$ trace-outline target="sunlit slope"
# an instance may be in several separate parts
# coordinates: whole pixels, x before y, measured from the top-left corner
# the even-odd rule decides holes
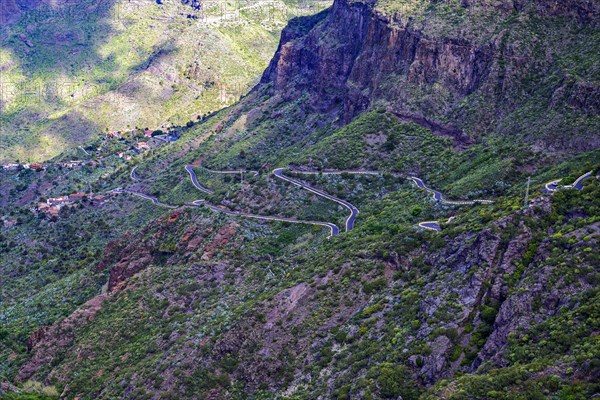
[[[84,1],[72,5],[62,1],[53,6],[43,5],[11,15],[12,23],[4,26],[0,32],[0,104],[0,160],[22,159],[43,160],[91,136],[107,130],[123,130],[134,126],[154,128],[174,124],[181,124],[232,103],[253,86],[275,51],[281,30],[290,17],[313,13],[327,6],[328,2],[298,3],[294,1],[242,2],[207,2],[201,10],[179,2],[119,1],[107,0],[102,2]]]

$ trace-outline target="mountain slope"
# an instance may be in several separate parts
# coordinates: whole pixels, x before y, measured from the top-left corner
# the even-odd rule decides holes
[[[385,107],[403,119],[413,121],[466,142],[492,132],[543,143],[556,149],[589,149],[598,147],[599,81],[597,21],[600,12],[597,3],[573,1],[557,6],[552,2],[541,1],[530,5],[505,1],[490,5],[486,3],[413,1],[408,3],[388,1],[375,2],[337,1],[326,17],[305,21],[311,28],[301,32],[294,26],[286,28],[277,53],[263,77],[262,83],[273,83],[273,92],[292,100],[306,94],[312,108],[321,112],[334,113],[345,124],[368,108]]]
[[[253,86],[274,52],[280,30],[291,16],[314,12],[327,6],[327,2],[313,2],[305,4],[289,1],[215,4],[208,2],[201,6],[175,1],[162,2],[106,0],[97,1],[18,4],[3,1],[1,13],[9,23],[0,29],[0,136],[0,160],[24,160],[43,161],[100,133],[148,127],[152,129],[182,124],[232,103]]]
[[[279,50],[256,88],[234,105],[181,130],[179,141],[157,145],[127,161],[113,154],[144,138],[132,137],[87,143],[103,157],[102,164],[70,169],[49,163],[43,171],[21,170],[0,172],[0,213],[4,222],[0,242],[0,397],[41,396],[88,399],[477,399],[587,399],[599,394],[598,304],[600,186],[596,118],[584,108],[593,104],[598,58],[592,40],[569,47],[550,42],[562,34],[565,41],[597,36],[595,2],[494,2],[372,2],[337,0],[331,9],[310,17],[294,19],[283,32]],[[88,190],[110,196],[106,203],[84,200],[52,217],[36,211],[36,202],[51,196]],[[562,91],[538,77],[531,92],[519,77],[524,70],[574,72],[581,66],[578,86]],[[524,45],[519,39],[553,26],[551,37],[536,36],[539,52],[501,64],[498,56]],[[557,123],[529,111],[528,94],[537,101],[550,93],[566,95],[553,106],[541,101],[546,116],[565,116]],[[323,226],[260,220],[256,216],[335,223],[342,233],[332,236]],[[566,148],[556,151],[557,137],[548,126],[575,118],[578,124],[560,131]],[[350,210],[330,200],[333,195],[359,210],[353,230],[346,225]],[[524,124],[530,129],[508,137],[502,125]],[[502,64],[511,71],[501,86],[496,69]],[[436,191],[434,196],[417,186],[416,176]],[[486,122],[493,104],[499,124]],[[272,173],[279,166],[295,185]],[[577,107],[567,105],[570,96],[586,100]],[[503,46],[496,49],[497,35],[508,35]],[[410,15],[410,28],[400,23]],[[71,159],[68,152],[56,160]]]

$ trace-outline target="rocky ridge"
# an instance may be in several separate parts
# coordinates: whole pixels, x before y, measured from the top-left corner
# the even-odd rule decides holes
[[[284,30],[278,51],[263,76],[262,84],[272,84],[272,92],[289,100],[297,99],[307,92],[312,110],[332,114],[344,125],[369,108],[382,106],[405,119],[430,127],[441,124],[447,129],[439,131],[463,142],[485,133],[514,134],[505,119],[526,107],[530,98],[515,94],[525,92],[558,113],[581,113],[592,116],[600,111],[600,87],[597,80],[574,77],[557,65],[557,59],[562,57],[562,44],[544,44],[534,38],[528,20],[534,16],[553,21],[563,17],[575,30],[581,23],[594,24],[600,12],[599,5],[591,1],[554,2],[538,1],[534,5],[508,1],[491,4],[487,2],[462,2],[463,9],[455,11],[461,15],[463,25],[450,25],[445,35],[433,29],[438,21],[433,14],[421,20],[397,15],[387,15],[378,9],[378,4],[360,1],[337,0],[327,13],[293,22]],[[546,83],[549,89],[539,93],[522,78],[522,71],[530,71],[530,75],[541,84],[542,78],[537,74],[552,73],[565,76],[560,81]],[[479,33],[462,27],[485,18],[479,14],[507,20],[512,26],[509,31],[487,23]],[[548,46],[546,60],[541,60],[533,54],[535,45]],[[597,138],[586,138],[587,148],[600,146]],[[511,22],[513,12],[518,16],[517,22]],[[584,144],[574,142],[574,148],[579,148]],[[486,101],[494,107],[484,109]]]

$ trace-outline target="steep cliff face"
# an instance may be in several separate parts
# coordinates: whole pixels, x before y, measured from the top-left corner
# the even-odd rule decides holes
[[[575,112],[591,117],[599,111],[600,90],[596,76],[574,75],[565,59],[564,48],[571,37],[563,43],[550,36],[544,37],[546,30],[572,33],[573,28],[594,33],[592,26],[599,13],[598,5],[590,1],[557,2],[539,1],[534,4],[506,1],[493,3],[464,1],[460,7],[432,2],[420,12],[386,12],[386,2],[371,3],[337,0],[327,14],[296,22],[284,32],[279,49],[262,79],[262,83],[272,83],[275,92],[289,99],[295,99],[308,92],[310,105],[320,112],[330,112],[345,124],[370,107],[384,106],[403,119],[417,122],[430,128],[438,126],[440,133],[449,134],[463,142],[488,133],[512,134],[529,124],[541,126],[546,144],[554,142],[551,131],[557,129],[557,124],[545,120],[547,111],[570,118]],[[589,148],[590,138],[573,137],[571,148],[579,148],[584,141]],[[528,133],[524,127],[524,137],[537,140],[542,134]],[[581,133],[582,127],[576,123],[569,128],[576,133]],[[600,143],[592,137],[593,146],[597,147]],[[565,81],[569,82],[569,90],[564,88]],[[573,91],[573,86],[586,89]]]

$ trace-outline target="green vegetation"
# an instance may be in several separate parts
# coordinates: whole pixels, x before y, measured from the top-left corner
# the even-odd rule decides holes
[[[15,159],[41,161],[52,157],[101,133],[144,126],[156,129],[185,124],[235,102],[253,86],[275,51],[280,32],[290,18],[328,7],[330,1],[315,1],[311,10],[292,0],[282,0],[251,8],[245,3],[230,2],[223,8],[214,6],[200,11],[178,2],[151,2],[133,3],[122,0],[93,1],[87,0],[75,4],[61,3],[55,6],[43,3],[26,11],[0,34],[0,67],[2,71],[2,112],[0,116],[0,161]],[[236,15],[238,8],[249,9]]]
[[[103,163],[69,168],[50,163],[43,171],[0,170],[0,399],[55,399],[61,396],[80,399],[151,398],[288,399],[588,399],[600,392],[599,305],[600,173],[600,150],[560,155],[525,140],[535,136],[501,136],[499,130],[472,129],[477,142],[465,147],[416,123],[406,123],[377,104],[344,126],[309,107],[309,93],[291,101],[273,93],[271,83],[260,87],[238,103],[207,118],[184,114],[182,104],[198,109],[187,88],[164,81],[162,88],[173,95],[160,104],[179,126],[170,130],[154,123],[165,116],[152,107],[144,108],[145,126],[178,134],[179,140],[138,153],[130,149],[144,137],[141,126],[115,138],[93,137],[83,147]],[[133,69],[155,84],[146,66],[168,66],[182,53],[223,58],[223,75],[207,76],[204,68],[177,70],[175,75],[191,86],[203,79],[216,81],[234,70],[248,83],[267,60],[254,50],[273,46],[276,25],[226,23],[209,33],[175,16],[153,32],[161,7],[153,4],[138,11],[124,9],[129,22],[112,33],[111,18],[93,21],[107,23],[99,48],[82,49],[80,64],[66,68],[77,77],[91,57],[100,57],[91,73],[119,94]],[[185,204],[201,198],[228,210],[332,222],[342,227],[348,210],[272,176],[272,169],[287,166],[327,170],[377,170],[381,175],[287,173],[360,208],[355,229],[330,238],[321,227],[240,218]],[[436,28],[445,33],[467,23],[466,34],[476,34],[470,20],[491,24],[477,39],[501,27],[519,45],[516,16],[492,25],[486,16],[467,12],[456,2],[379,1],[379,10],[415,15],[415,27],[431,16],[445,22]],[[51,217],[35,208],[47,198],[82,191],[102,194],[121,187],[150,195],[177,208],[165,209],[127,193],[112,195],[106,203],[80,202]],[[435,201],[408,178],[416,175],[451,199],[492,199],[494,204],[454,205]],[[45,75],[64,71],[63,54],[35,48],[32,63],[44,63]],[[588,170],[593,172],[581,191],[564,188],[551,195],[542,191],[546,182],[560,178],[568,185]],[[466,128],[474,126],[473,115],[488,115],[490,105],[470,98],[458,106],[477,110],[463,114]],[[537,125],[542,111],[525,108],[513,119],[516,125],[529,121],[543,138],[546,130]],[[580,127],[594,127],[594,117],[585,114],[573,127],[559,132],[581,141]],[[216,192],[208,195],[195,188],[183,167],[194,163],[199,181]],[[107,123],[114,103],[94,109],[97,124]],[[259,174],[218,174],[204,168],[257,170]],[[81,150],[69,149],[52,160],[58,162],[83,157]],[[424,220],[439,221],[441,232],[426,231],[415,226]],[[207,46],[193,49],[186,37],[202,33]],[[562,43],[556,58],[582,76],[588,73],[561,55]],[[165,30],[178,33],[173,48],[162,41]],[[588,53],[578,46],[585,68],[596,68]],[[127,54],[128,38],[136,38],[140,53]],[[528,177],[531,181],[529,204],[523,205]],[[13,118],[25,112],[15,99]],[[48,34],[47,28],[32,27],[32,34]],[[425,101],[417,91],[406,102]],[[7,49],[23,45],[13,36]],[[126,160],[115,155],[121,151],[133,157]],[[241,14],[250,19],[251,8]]]
[[[503,299],[492,298],[488,291],[472,306],[465,305],[458,289],[488,268],[483,260],[473,260],[466,273],[457,274],[455,262],[445,254],[447,243],[474,243],[470,236],[498,232],[504,251],[520,230],[499,230],[497,221],[512,217],[511,227],[524,223],[533,237],[514,264],[513,272],[493,273],[481,287],[490,289],[497,274],[509,295],[518,296],[546,266],[553,266],[550,282],[558,290],[568,290],[578,282],[595,282],[597,256],[592,252],[598,233],[575,233],[597,222],[599,184],[591,179],[583,191],[561,190],[552,197],[552,211],[536,219],[518,211],[525,182],[510,181],[492,206],[456,207],[430,203],[429,196],[410,182],[395,176],[297,175],[300,179],[357,204],[361,211],[355,231],[326,241],[321,229],[216,216],[207,210],[189,209],[167,224],[169,213],[145,201],[123,196],[92,213],[84,206],[53,223],[24,216],[20,226],[3,234],[5,270],[22,275],[6,288],[6,295],[39,278],[37,293],[0,310],[7,322],[0,339],[7,355],[16,351],[17,359],[3,366],[5,375],[13,377],[28,358],[25,345],[29,332],[41,325],[58,321],[99,291],[106,274],[123,255],[113,250],[103,271],[93,272],[103,254],[98,250],[127,230],[137,231],[135,249],[147,251],[153,256],[144,273],[130,278],[130,290],[115,294],[87,324],[74,327],[76,334],[72,347],[93,349],[94,358],[79,359],[75,353],[61,353],[32,377],[40,380],[58,364],[65,368],[71,392],[96,393],[102,388],[114,398],[123,390],[109,382],[134,379],[133,371],[151,385],[134,388],[140,397],[157,391],[164,399],[177,395],[163,386],[165,374],[174,376],[184,393],[243,393],[271,397],[277,392],[249,389],[243,367],[259,363],[263,342],[245,345],[236,358],[220,361],[222,341],[248,323],[260,330],[266,323],[320,345],[311,351],[283,334],[281,339],[290,353],[276,353],[288,361],[270,372],[273,386],[286,387],[294,382],[294,371],[305,368],[315,384],[297,391],[294,398],[301,399],[324,395],[335,397],[427,398],[447,389],[444,379],[428,390],[421,368],[429,364],[437,341],[449,341],[440,357],[468,373],[452,381],[482,399],[503,387],[495,382],[498,375],[519,397],[541,392],[590,394],[594,387],[584,383],[574,387],[568,378],[529,379],[532,369],[542,375],[561,357],[553,350],[567,341],[544,323],[509,338],[508,367],[499,369],[485,366],[474,374],[470,369],[492,334]],[[478,191],[486,177],[480,170],[509,154],[527,150],[523,144],[508,145],[493,140],[460,153],[451,152],[449,142],[413,125],[400,125],[386,113],[369,113],[355,123],[326,137],[332,143],[344,139],[347,147],[367,146],[368,135],[355,134],[377,122],[379,130],[400,141],[410,131],[413,143],[429,141],[431,163],[456,163],[458,171],[432,171],[423,177],[445,193],[453,184],[443,184],[461,173],[462,192],[490,195],[495,191]],[[213,202],[223,199],[234,204],[305,218],[311,202],[302,191],[271,178],[268,170],[241,183],[237,176],[223,176],[196,168],[201,182],[217,190]],[[140,160],[138,172],[146,191],[174,204],[204,197],[190,182],[182,167],[201,154],[210,154],[215,143],[208,141],[162,168],[170,157],[197,137],[204,124],[185,131],[180,141]],[[36,254],[30,246],[18,244],[14,237],[25,234],[33,239],[36,234],[72,238],[71,224],[105,231],[102,239],[82,242],[68,240],[55,244],[61,261],[50,255],[39,258],[45,269],[17,269],[19,254]],[[326,168],[380,168],[392,172],[400,164],[407,170],[427,164],[417,155],[401,163],[396,157],[397,147],[383,144],[375,153],[363,152],[364,158],[322,165]],[[270,311],[279,292],[307,281],[314,291],[300,321],[292,314],[273,320]],[[548,169],[543,166],[548,160],[538,155],[519,159],[539,167],[533,182],[544,182],[559,171],[565,176],[577,176],[583,170],[599,168],[585,161],[595,159],[597,151]],[[581,325],[580,342],[565,347],[560,362],[565,371],[582,358],[595,354],[588,333],[595,323],[591,320]],[[197,339],[204,343],[197,357],[211,359],[210,367],[190,368],[189,361],[173,365],[174,357]],[[591,308],[596,298],[583,284],[570,301],[572,318]],[[27,171],[2,175],[9,187],[22,182],[13,194],[16,198],[41,177]],[[414,229],[416,221],[432,218],[446,219],[449,213],[457,215],[454,222],[444,226],[443,236]],[[68,188],[78,179],[100,187],[101,176],[78,170],[56,179],[59,187]],[[315,217],[325,220],[343,219],[346,213],[319,199]],[[215,252],[210,247],[232,225],[237,233]],[[117,164],[110,180],[126,183],[130,180],[128,170]],[[335,378],[334,393],[318,382],[324,369]],[[440,302],[432,312],[423,315],[421,300],[431,298]],[[532,308],[543,314],[545,301],[542,293],[533,295]],[[206,253],[224,267],[223,274],[207,269]],[[310,367],[302,367],[302,360],[315,350],[320,355]],[[112,220],[132,221],[139,212],[138,222],[112,230]],[[504,175],[512,177],[522,164],[508,163]],[[468,313],[470,318],[457,327],[454,316]],[[312,147],[296,163],[300,165],[311,158]],[[317,328],[338,321],[330,332]],[[43,172],[47,178],[59,172],[51,169]],[[551,226],[554,231],[551,240],[544,234]],[[66,381],[60,378],[49,383],[62,386]],[[547,336],[543,343],[526,338]],[[198,245],[189,244],[194,237],[202,238]],[[338,317],[353,309],[353,316]],[[322,206],[333,208],[323,215]],[[83,261],[69,268],[74,259]]]

